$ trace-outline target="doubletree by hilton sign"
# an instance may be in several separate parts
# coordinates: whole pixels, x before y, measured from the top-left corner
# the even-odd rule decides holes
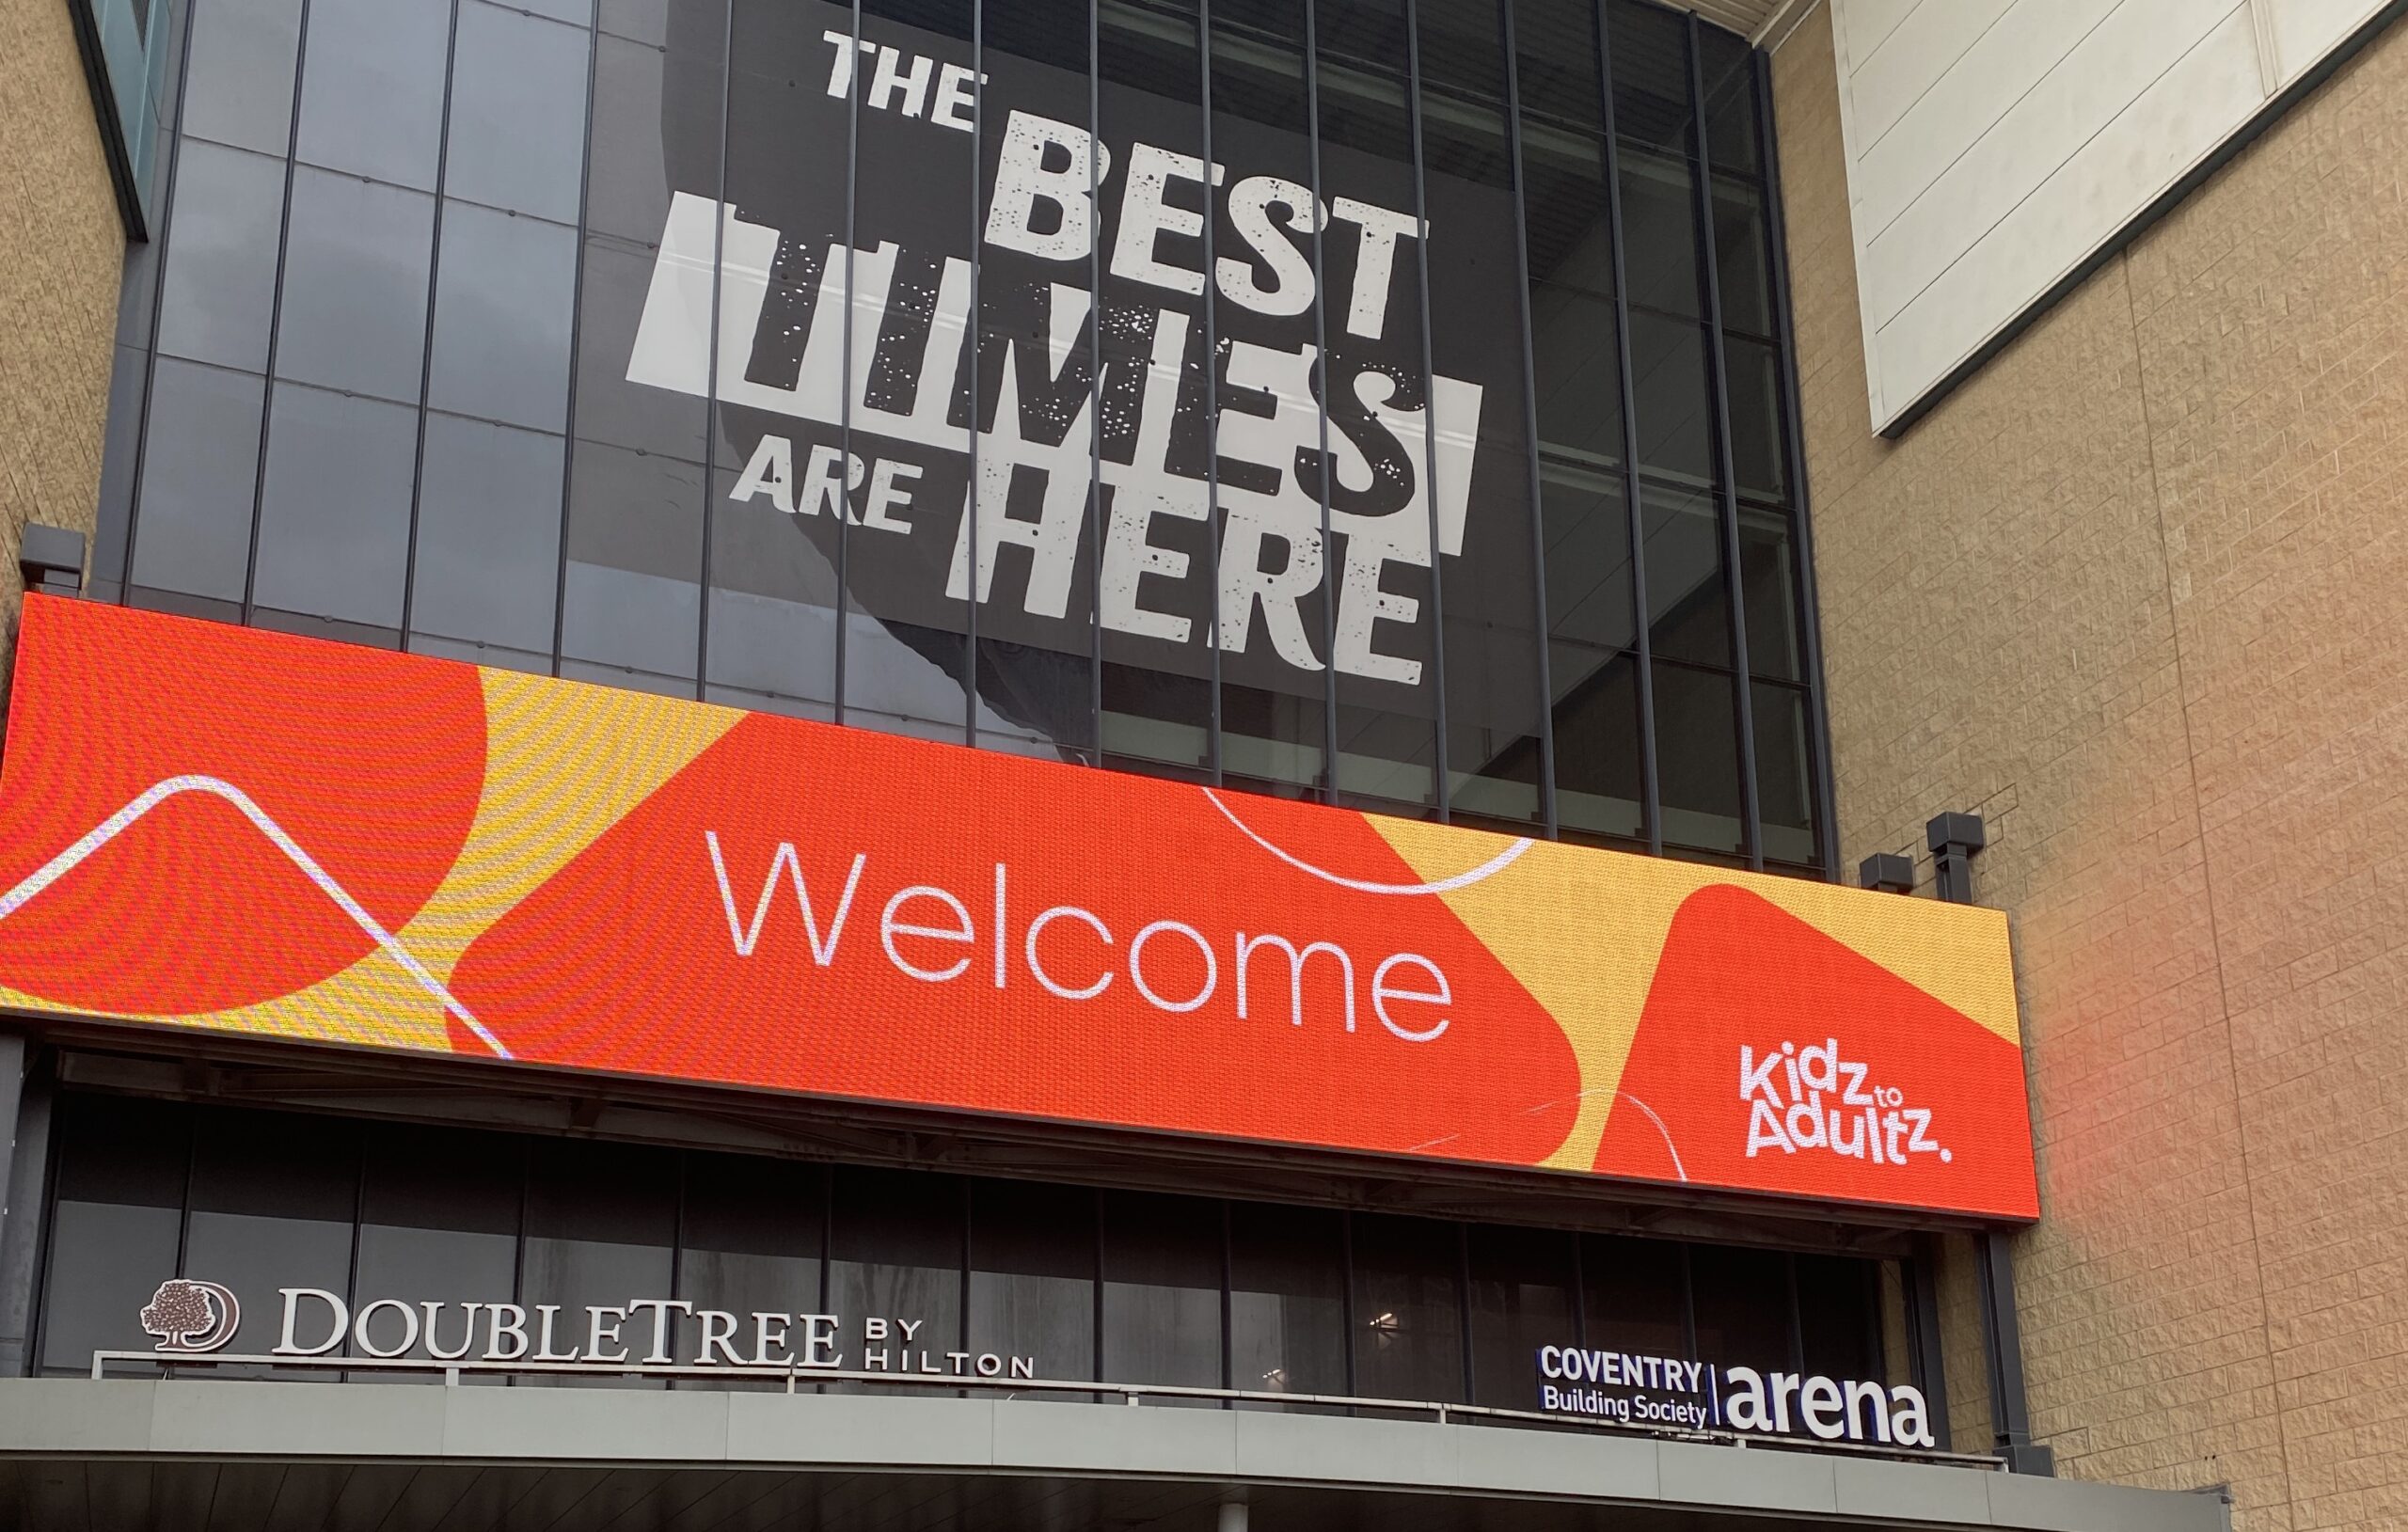
[[[585,1304],[578,1318],[562,1304],[376,1299],[355,1307],[325,1288],[279,1288],[282,1304],[276,1357],[312,1358],[344,1355],[383,1360],[420,1356],[438,1362],[583,1364],[601,1369],[673,1366],[892,1372],[925,1376],[1035,1379],[1034,1357],[939,1350],[923,1335],[926,1320],[864,1316],[852,1329],[861,1350],[848,1352],[846,1322],[840,1316],[786,1311],[731,1312],[703,1307],[683,1299],[634,1298],[622,1304]],[[139,1318],[162,1354],[193,1355],[223,1350],[240,1327],[240,1301],[222,1285],[180,1278],[162,1283]]]

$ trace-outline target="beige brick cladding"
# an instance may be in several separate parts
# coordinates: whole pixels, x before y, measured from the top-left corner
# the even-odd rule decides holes
[[[4,699],[21,592],[17,556],[23,527],[29,520],[68,527],[90,536],[95,513],[124,236],[68,6],[59,0],[9,0],[0,7],[0,57],[7,60],[0,90],[0,141],[8,150],[0,169],[0,309],[9,339],[0,350],[0,701]]]
[[[1774,68],[1844,855],[1922,850],[1920,826],[1933,812],[1975,808],[1989,823],[1977,894],[2013,913],[2042,1173],[2044,1223],[2018,1241],[2017,1267],[2034,1427],[2067,1475],[2177,1489],[2229,1481],[2248,1530],[2408,1527],[2408,28],[2395,27],[1892,444],[1870,434],[1828,9],[1817,8],[1779,51]],[[1969,1259],[1943,1273],[1958,1441],[1987,1440]]]

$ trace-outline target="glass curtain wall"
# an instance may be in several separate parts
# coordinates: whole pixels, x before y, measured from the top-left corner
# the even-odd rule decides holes
[[[200,0],[160,16],[183,28],[156,244],[129,290],[92,590],[101,599],[1402,814],[1814,875],[1830,862],[1762,59],[1737,37],[1645,0],[1109,0],[1047,8],[972,0]]]
[[[159,1283],[175,1274],[229,1285],[243,1301],[239,1351],[266,1352],[277,1339],[279,1287],[319,1287],[356,1307],[380,1300],[558,1305],[561,1325],[582,1324],[585,1305],[663,1298],[736,1314],[811,1312],[839,1315],[850,1366],[871,1344],[864,1317],[911,1324],[911,1348],[1033,1357],[1038,1378],[1537,1408],[1536,1349],[1575,1344],[1870,1380],[1885,1376],[1878,1261],[1277,1205],[166,1103],[72,1092],[60,1098],[35,1353],[42,1373],[87,1373],[94,1349],[150,1350],[138,1314]],[[671,1311],[666,1345],[688,1362],[711,1343],[694,1314]],[[463,1344],[455,1311],[434,1343],[448,1351]],[[578,1378],[577,1384],[663,1387],[661,1381]],[[404,1337],[377,1327],[371,1338],[389,1349]],[[428,1356],[425,1335],[396,1354]],[[885,1392],[903,1384],[827,1384]],[[1246,1408],[1300,1408],[1267,1398]]]

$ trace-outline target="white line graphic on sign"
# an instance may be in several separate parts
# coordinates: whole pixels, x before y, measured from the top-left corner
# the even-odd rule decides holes
[[[1302,860],[1275,845],[1244,822],[1212,789],[1198,789],[1229,822],[1263,849],[1289,865],[1333,884],[1367,893],[1410,895],[1441,893],[1475,884],[1509,866],[1534,844],[1529,838],[1520,838],[1489,861],[1450,877],[1432,882],[1402,884],[1353,879],[1328,871]]]
[[[7,919],[166,799],[190,792],[205,793],[228,802],[239,812],[414,980],[502,1059],[513,1055],[437,978],[242,790],[220,779],[203,775],[183,775],[164,780],[142,793],[5,893],[0,893],[0,922]]]

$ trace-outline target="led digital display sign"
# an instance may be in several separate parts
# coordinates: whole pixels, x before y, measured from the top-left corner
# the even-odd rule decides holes
[[[23,1009],[1100,1125],[2022,1220],[2037,1209],[2005,919],[1998,912],[1352,812],[93,604],[27,598],[0,789],[0,1004]]]

